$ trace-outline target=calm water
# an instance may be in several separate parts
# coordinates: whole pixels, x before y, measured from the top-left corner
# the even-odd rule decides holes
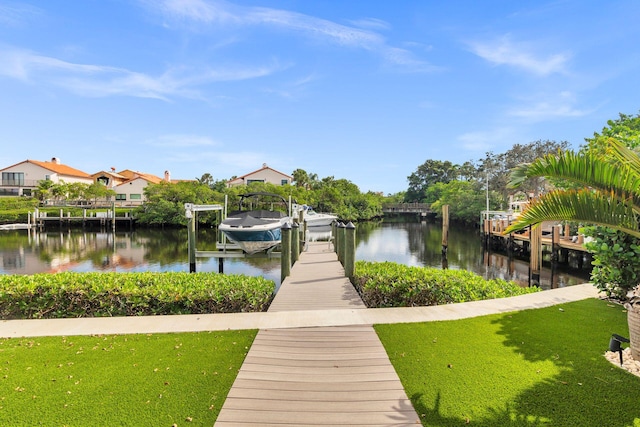
[[[188,271],[187,230],[140,230],[132,232],[106,232],[71,230],[38,232],[24,230],[0,232],[0,274],[28,274],[67,271],[115,271],[119,272],[146,271]],[[503,254],[483,251],[480,234],[475,229],[451,228],[449,234],[449,246],[446,260],[443,264],[441,252],[441,225],[434,223],[383,223],[379,224],[359,224],[356,233],[357,242],[356,260],[389,261],[414,266],[429,266],[471,270],[487,278],[499,277],[527,284],[529,275],[528,260],[509,259]],[[255,256],[250,258],[224,258],[221,263],[224,273],[263,276],[280,284],[280,257]],[[588,262],[582,270],[577,267],[577,261],[573,259],[569,266],[554,268],[547,262],[541,274],[541,283],[544,288],[561,287],[582,283],[589,280]],[[216,249],[216,231],[212,229],[200,229],[197,238],[197,249],[202,251]],[[196,271],[219,271],[221,261],[217,258],[197,258]],[[315,240],[327,239],[328,231],[316,231],[309,236]]]

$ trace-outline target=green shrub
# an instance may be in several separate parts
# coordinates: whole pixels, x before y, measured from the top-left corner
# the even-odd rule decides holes
[[[244,312],[265,311],[271,302],[275,288],[275,282],[260,277],[206,273],[167,272],[163,273],[66,273],[54,274],[16,275],[0,276],[0,319],[27,318],[46,318],[186,314]]]
[[[34,198],[24,197],[0,197],[0,211],[9,210],[19,209],[32,210],[38,206],[38,200]]]
[[[624,301],[627,297],[627,293],[640,284],[640,239],[631,236],[623,232],[600,226],[588,226],[580,229],[585,235],[594,239],[584,244],[592,255],[593,259],[592,263],[591,282],[601,291],[605,292],[607,296]]]
[[[463,270],[443,270],[434,268],[412,267],[390,262],[377,262],[357,261],[355,271],[354,284],[366,305],[373,308],[388,307],[427,306],[507,297],[540,291],[537,287],[525,288],[514,283],[499,279],[486,280],[477,274]]]

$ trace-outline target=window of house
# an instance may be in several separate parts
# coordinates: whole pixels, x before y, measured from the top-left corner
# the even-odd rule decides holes
[[[282,179],[281,181],[281,185],[287,185],[289,183],[288,179]]]
[[[126,194],[116,194],[115,199],[116,200],[126,200]]]
[[[0,188],[0,196],[18,196],[19,194],[19,189],[15,188]]]
[[[255,180],[247,180],[247,184],[250,184],[256,182],[260,183],[264,183],[266,181],[258,179],[253,179]]]
[[[2,185],[24,186],[24,173],[20,172],[2,172]]]
[[[141,200],[142,198],[141,194],[130,194],[130,200]]]

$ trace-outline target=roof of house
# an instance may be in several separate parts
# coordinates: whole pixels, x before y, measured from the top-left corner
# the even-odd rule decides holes
[[[47,161],[42,161],[32,160],[28,159],[3,169],[8,169],[19,165],[25,163],[31,163],[38,166],[58,174],[62,176],[69,176],[85,178],[91,179],[92,177],[90,174],[60,163]]]
[[[293,179],[293,177],[289,175],[276,170],[264,164],[262,168],[259,169],[241,176],[235,178],[230,180],[230,181],[243,180],[247,177],[255,174],[261,171],[266,170],[270,170],[276,173],[291,179]]]
[[[109,171],[100,171],[91,175],[92,177],[96,177],[100,175],[107,175],[112,177],[115,178],[123,180],[127,179],[126,177],[115,172]]]
[[[154,175],[131,170],[128,169],[118,172],[118,174],[128,180],[124,182],[129,182],[134,180],[138,178],[141,178],[147,181],[152,183],[157,184],[163,181],[163,179],[155,175]]]

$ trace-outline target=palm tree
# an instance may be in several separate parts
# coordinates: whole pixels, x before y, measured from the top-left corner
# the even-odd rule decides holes
[[[542,195],[530,204],[505,232],[510,233],[531,226],[537,226],[544,221],[561,220],[594,224],[618,230],[640,239],[640,156],[616,139],[609,137],[606,142],[604,150],[600,152],[590,151],[579,153],[567,151],[539,158],[531,163],[519,165],[511,171],[509,186],[516,187],[528,178],[543,177],[564,180],[579,185],[578,189],[557,189]],[[640,360],[640,305],[638,298],[634,298],[627,304],[632,354],[636,360]],[[634,283],[636,294],[640,288]]]

